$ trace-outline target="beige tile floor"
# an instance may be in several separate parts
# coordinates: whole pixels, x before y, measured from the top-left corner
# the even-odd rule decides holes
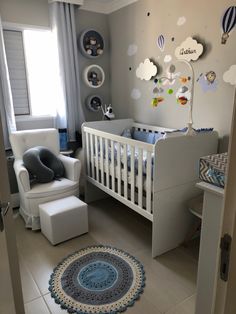
[[[48,283],[49,277],[53,269],[61,259],[72,252],[92,244],[109,244],[125,250],[134,255],[143,263],[146,273],[146,286],[143,294],[133,307],[129,308],[126,313],[129,314],[158,314],[162,313],[175,314],[194,314],[198,250],[198,241],[194,241],[189,244],[188,248],[181,247],[167,253],[155,259],[151,258],[151,223],[146,220],[112,198],[95,202],[89,205],[89,213],[90,233],[53,247],[40,232],[33,232],[24,228],[23,220],[18,216],[15,221],[16,223],[17,243],[19,250],[21,273],[26,314],[66,314],[66,310],[61,310],[59,306],[55,304],[48,291]]]

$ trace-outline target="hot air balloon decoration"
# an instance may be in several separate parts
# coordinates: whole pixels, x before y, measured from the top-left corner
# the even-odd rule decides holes
[[[225,12],[223,16],[222,23],[223,34],[222,35],[221,42],[222,44],[226,44],[228,37],[229,39],[229,34],[234,27],[235,27],[236,23],[236,6],[230,6]]]
[[[158,46],[162,52],[164,51],[165,43],[165,39],[163,35],[160,35],[157,40],[157,44]]]

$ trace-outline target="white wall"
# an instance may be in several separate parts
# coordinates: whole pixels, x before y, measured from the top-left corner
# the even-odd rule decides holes
[[[165,74],[165,70],[169,64],[164,64],[164,56],[170,54],[173,58],[172,62],[176,64],[177,70],[183,71],[183,74],[189,75],[190,73],[185,65],[177,65],[174,55],[175,48],[179,45],[189,36],[195,37],[204,44],[205,52],[201,59],[193,64],[196,78],[202,73],[212,70],[217,73],[218,87],[216,91],[203,92],[199,84],[195,82],[194,115],[195,127],[213,127],[219,132],[221,136],[229,134],[233,107],[234,88],[223,81],[223,74],[232,64],[236,64],[236,30],[232,31],[226,45],[221,45],[221,19],[224,12],[229,6],[235,5],[235,1],[231,0],[210,1],[200,0],[196,1],[176,0],[139,0],[138,2],[111,14],[109,18],[111,45],[111,80],[112,102],[117,117],[131,117],[140,122],[177,128],[185,126],[188,119],[188,107],[181,106],[176,103],[175,93],[180,86],[179,82],[172,87],[175,91],[173,95],[164,94],[165,101],[156,108],[152,108],[151,101],[153,96],[152,92],[154,85],[152,80],[148,82],[139,80],[135,75],[136,67],[146,58],[151,58],[159,65],[160,75]],[[166,43],[164,52],[161,52],[156,43],[159,34],[164,34]],[[128,45],[135,43],[138,47],[137,55],[130,57],[127,54]],[[139,89],[142,95],[140,99],[136,100],[132,99],[130,95],[134,87]],[[177,21],[180,16],[185,16],[187,20],[183,26],[177,26]],[[151,16],[146,16],[149,11]]]

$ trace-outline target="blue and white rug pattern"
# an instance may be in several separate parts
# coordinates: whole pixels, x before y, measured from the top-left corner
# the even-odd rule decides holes
[[[67,309],[68,313],[85,314],[115,314],[125,311],[128,307],[133,305],[143,291],[145,284],[145,273],[142,264],[136,258],[121,250],[107,246],[93,246],[82,249],[68,256],[54,269],[49,282],[49,290],[56,303],[60,304],[62,309]]]

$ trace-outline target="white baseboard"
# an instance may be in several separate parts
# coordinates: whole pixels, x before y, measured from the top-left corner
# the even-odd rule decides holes
[[[11,194],[11,204],[12,208],[18,207],[20,206],[20,202],[19,193],[13,193],[15,194]]]

